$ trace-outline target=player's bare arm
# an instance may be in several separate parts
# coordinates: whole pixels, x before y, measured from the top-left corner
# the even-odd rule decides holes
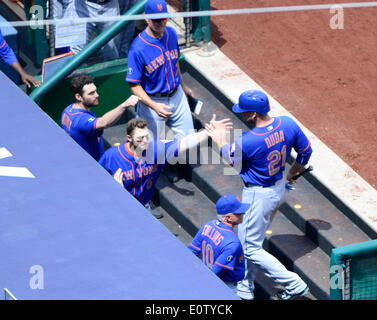
[[[143,104],[148,106],[152,109],[161,117],[166,118],[170,117],[173,113],[170,111],[171,109],[170,107],[164,104],[153,101],[145,91],[141,85],[139,84],[134,84],[130,83],[131,92],[135,95],[138,96],[140,100]]]
[[[36,87],[38,87],[41,83],[41,82],[29,74],[25,72],[21,65],[18,61],[16,61],[10,66],[17,72],[18,72],[21,78],[22,79],[20,80],[30,88],[32,84],[33,85]]]
[[[293,179],[293,177],[297,175],[304,169],[304,165],[300,164],[296,162],[294,162],[289,171],[286,178],[288,180],[289,184],[293,184],[297,182],[298,179]]]
[[[196,144],[200,144],[204,142],[212,134],[210,133],[214,131],[215,130],[211,128],[216,127],[218,131],[224,131],[225,133],[232,129],[233,125],[233,124],[229,118],[224,119],[220,120],[216,120],[216,115],[214,114],[211,120],[212,126],[212,127],[208,124],[205,125],[206,129],[193,134],[189,135],[181,139],[180,153],[185,151],[194,145],[193,140],[194,139],[196,139]],[[207,128],[208,126],[209,130]]]
[[[102,117],[97,118],[96,129],[97,130],[102,130],[113,125],[118,122],[121,117],[127,108],[131,107],[136,105],[139,100],[139,99],[136,95],[132,95],[117,107],[104,114]]]

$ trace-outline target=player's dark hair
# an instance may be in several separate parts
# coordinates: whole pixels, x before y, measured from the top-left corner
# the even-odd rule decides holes
[[[127,132],[128,133],[126,134],[131,136],[135,128],[138,128],[143,129],[147,127],[147,123],[145,119],[139,118],[134,118],[127,122],[126,128]]]
[[[85,73],[80,73],[80,74],[73,76],[72,80],[71,81],[71,90],[74,96],[77,93],[81,95],[82,95],[83,91],[83,88],[85,85],[94,83],[94,78],[91,76]]]

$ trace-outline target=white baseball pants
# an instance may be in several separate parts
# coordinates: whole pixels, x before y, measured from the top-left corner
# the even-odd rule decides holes
[[[151,140],[165,140],[163,139],[171,140],[175,138],[181,138],[194,132],[193,122],[191,112],[185,93],[180,85],[175,93],[172,97],[151,97],[154,101],[168,105],[173,113],[171,117],[167,118],[163,118],[157,115],[157,113],[149,107],[140,102],[137,104],[137,116],[146,120],[151,134]],[[166,128],[165,125],[173,131],[174,135],[173,137],[167,136]]]
[[[271,213],[281,205],[285,200],[285,179],[282,179],[273,186],[265,188],[256,186],[243,188],[242,197],[242,202],[247,203],[251,203],[251,207],[244,217],[243,223],[238,226],[238,234],[244,250],[246,265],[246,272],[244,280],[238,282],[237,291],[238,296],[244,299],[254,299],[254,281],[258,270],[264,273],[267,277],[271,278],[277,283],[284,285],[289,294],[295,294],[303,291],[307,284],[295,273],[287,270],[283,264],[273,256],[262,248],[266,232],[270,224]]]

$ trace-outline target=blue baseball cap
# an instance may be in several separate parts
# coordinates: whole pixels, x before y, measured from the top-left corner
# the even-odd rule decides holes
[[[145,14],[151,14],[164,13],[168,13],[167,6],[166,2],[163,0],[149,0],[145,5]]]
[[[270,106],[268,96],[263,92],[259,90],[249,90],[242,93],[239,98],[239,103],[235,104],[232,108],[233,112],[237,113],[241,113],[251,111],[255,111],[265,116],[270,110]]]
[[[216,202],[216,208],[219,215],[225,215],[231,213],[238,214],[242,214],[244,213],[250,208],[251,204],[245,203],[241,203],[241,202],[238,197],[232,194],[228,194],[223,196]]]

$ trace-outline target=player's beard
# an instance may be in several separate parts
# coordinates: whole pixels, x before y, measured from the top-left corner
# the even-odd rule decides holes
[[[85,107],[89,109],[95,107],[97,107],[99,104],[99,99],[97,98],[92,101],[88,100],[84,100],[82,103],[84,106]]]
[[[250,117],[247,119],[245,119],[247,123],[249,128],[251,129],[255,127],[256,126],[256,122],[257,118],[256,117],[252,118]]]
[[[248,121],[248,124],[250,129],[254,128],[256,125],[256,119],[252,119]]]

